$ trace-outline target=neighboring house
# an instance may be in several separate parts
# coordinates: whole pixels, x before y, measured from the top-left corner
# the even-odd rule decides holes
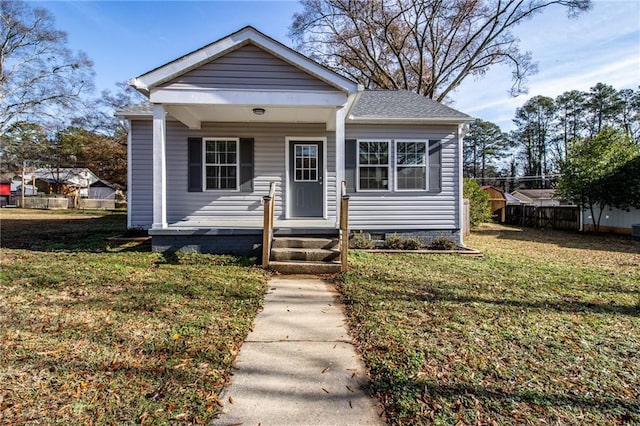
[[[332,71],[248,26],[241,30],[131,80],[129,84],[149,98],[150,103],[132,106],[116,113],[129,123],[128,227],[149,229],[155,250],[191,250],[238,253],[253,253],[262,241],[263,197],[269,193],[270,184],[275,183],[275,234],[337,234],[342,181],[350,198],[349,229],[368,232],[380,237],[392,233],[420,235],[426,239],[443,234],[460,243],[462,223],[461,141],[471,117],[420,95],[403,90],[362,90],[357,83]]]
[[[633,226],[640,227],[640,209],[636,209],[632,207],[627,210],[605,207],[600,219],[600,223],[599,232],[608,233],[606,232],[632,235],[633,231]],[[593,231],[593,226],[594,220],[589,209],[582,211],[583,229],[588,232]],[[594,212],[597,218],[600,211],[597,207]]]
[[[517,199],[521,204],[532,205],[537,207],[550,206],[558,206],[562,204],[561,200],[554,198],[555,190],[553,189],[519,189],[511,192],[511,195]]]
[[[100,179],[89,168],[40,168],[33,172],[28,178],[28,180],[35,178],[36,184],[39,188],[41,192],[48,194],[55,192],[56,185],[60,188],[61,193],[69,194],[77,192],[80,197],[85,198],[108,199],[115,199],[115,187],[109,183]]]

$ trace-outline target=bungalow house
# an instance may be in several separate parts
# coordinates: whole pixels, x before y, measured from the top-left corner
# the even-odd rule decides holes
[[[117,115],[129,123],[128,157],[128,227],[148,229],[154,250],[190,250],[225,253],[252,253],[262,246],[264,203],[273,201],[273,236],[338,236],[341,202],[349,196],[348,225],[351,231],[364,231],[380,237],[390,233],[418,235],[427,239],[443,235],[461,243],[462,213],[461,155],[463,134],[472,117],[417,94],[400,90],[364,90],[355,82],[332,71],[249,26],[245,28],[130,80],[130,85],[149,98],[149,102],[120,110]]]

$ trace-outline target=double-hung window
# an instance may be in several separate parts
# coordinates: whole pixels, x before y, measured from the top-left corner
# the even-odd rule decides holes
[[[370,141],[360,140],[358,143],[358,189],[365,191],[389,191],[390,147],[390,141]]]
[[[239,174],[239,140],[231,138],[204,138],[204,151],[205,165],[204,169],[205,185],[205,190],[238,190]]]
[[[427,175],[427,161],[428,141],[396,141],[396,155],[395,162],[396,190],[400,191],[421,190],[428,190]]]

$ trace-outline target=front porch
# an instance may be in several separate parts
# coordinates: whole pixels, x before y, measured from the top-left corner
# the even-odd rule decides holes
[[[186,220],[171,224],[166,229],[149,229],[153,250],[157,252],[195,252],[221,254],[231,254],[260,258],[263,265],[277,269],[280,258],[272,258],[273,252],[288,246],[295,251],[296,247],[306,249],[300,258],[300,252],[291,259],[297,261],[293,266],[289,262],[287,271],[299,273],[306,267],[311,273],[320,272],[317,258],[306,258],[308,249],[321,248],[314,243],[319,241],[321,246],[330,242],[337,247],[341,237],[340,230],[336,227],[335,220],[315,219],[288,220],[280,219],[274,220],[271,236],[266,230],[266,251],[269,262],[264,263],[265,250],[265,224],[259,220],[241,220],[228,218],[219,220]],[[331,272],[340,271],[340,264],[333,262]],[[304,260],[315,261],[313,265],[300,261]],[[304,241],[302,245],[297,244],[297,240]]]

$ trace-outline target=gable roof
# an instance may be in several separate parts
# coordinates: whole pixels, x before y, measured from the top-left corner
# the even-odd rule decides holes
[[[350,122],[368,122],[403,121],[410,122],[414,121],[421,122],[464,123],[474,120],[470,116],[419,94],[405,90],[367,90],[359,92],[347,116]]]
[[[31,173],[36,179],[51,183],[59,182],[75,186],[87,186],[87,182],[91,185],[100,180],[89,168],[59,168],[55,169],[49,168],[40,168]]]
[[[182,75],[248,44],[252,44],[260,48],[343,92],[352,93],[358,91],[358,84],[303,55],[264,34],[251,26],[246,26],[238,31],[154,69],[129,81],[130,85],[142,93],[148,96],[151,89]]]

